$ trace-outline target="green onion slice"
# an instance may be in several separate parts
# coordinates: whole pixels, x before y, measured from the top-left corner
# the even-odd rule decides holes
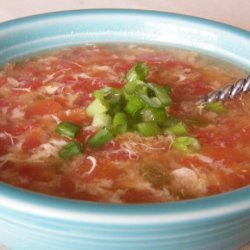
[[[151,108],[145,108],[139,113],[141,114],[141,118],[143,122],[148,122],[153,121],[157,122],[158,126],[159,125],[165,124],[164,123],[167,118],[166,112],[164,108],[157,109]]]
[[[176,136],[182,136],[187,134],[187,129],[184,123],[180,122],[175,125],[171,127],[166,129],[165,132],[167,133],[174,134]]]
[[[153,136],[155,136],[161,134],[161,130],[157,124],[156,122],[145,122],[137,124],[137,128],[140,134],[146,137]]]
[[[140,98],[136,96],[133,96],[127,103],[125,107],[125,110],[129,115],[134,116],[144,107],[144,104]]]
[[[73,141],[74,142],[70,142],[64,146],[62,148],[59,152],[59,154],[60,158],[64,159],[68,159],[74,156],[76,156],[83,153],[83,148],[81,144],[79,142]]]
[[[150,107],[154,108],[158,108],[162,107],[162,105],[158,98],[153,97],[151,98],[147,96],[149,95],[143,94],[139,94],[139,96],[144,102],[146,104]]]
[[[167,106],[170,105],[171,101],[170,97],[169,96],[169,87],[165,87],[157,86],[157,85],[152,83],[148,83],[147,86],[150,90],[154,92],[155,95],[159,100],[163,106]]]
[[[80,131],[81,127],[75,124],[68,122],[60,122],[62,123],[58,124],[55,130],[59,135],[61,135],[71,138],[75,138],[78,132]]]
[[[109,126],[110,124],[111,126],[112,120],[112,119],[110,115],[104,113],[102,114],[98,114],[94,115],[92,123],[92,126],[96,127],[100,127],[100,128]]]
[[[133,95],[137,93],[138,92],[142,92],[143,90],[146,94],[146,84],[145,82],[140,80],[136,80],[136,81],[129,82],[124,85],[123,89],[125,93],[125,94],[129,95]]]
[[[179,120],[173,117],[167,117],[166,121],[165,119],[163,125],[163,126],[167,128],[172,127],[176,125],[180,122]]]
[[[143,82],[148,74],[148,68],[146,64],[147,63],[139,62],[141,63],[137,63],[134,67],[132,67],[128,73],[127,72],[125,79],[126,77],[127,82],[132,82],[138,80],[142,80]]]
[[[98,148],[102,146],[108,142],[113,139],[113,134],[106,128],[102,128],[93,136],[87,142],[89,146],[94,148]]]
[[[127,131],[127,127],[128,123],[127,116],[124,112],[120,112],[116,114],[113,119],[113,128],[116,134],[121,134]]]
[[[93,117],[93,116],[97,114],[106,113],[109,109],[108,104],[98,99],[94,99],[96,100],[92,101],[86,109],[86,111],[88,115]]]
[[[183,136],[181,137],[177,137],[174,143],[173,144],[173,148],[174,148],[180,151],[187,152],[195,152],[199,150],[200,149],[200,145],[197,139],[196,139],[192,137],[187,136]]]
[[[103,101],[111,105],[119,103],[120,100],[122,95],[121,91],[117,89],[109,87],[105,87],[105,88],[98,90],[97,89],[94,93],[94,96],[101,101]]]
[[[205,108],[206,110],[214,112],[218,114],[222,114],[226,112],[226,108],[223,106],[221,102],[214,102],[210,103],[207,103],[205,106]]]
[[[148,74],[148,68],[146,64],[141,62],[134,65],[125,76],[125,84],[121,90],[116,88],[108,87],[94,91],[95,100],[90,103],[86,110],[87,114],[93,118],[92,125],[101,129],[93,136],[87,142],[90,147],[97,148],[102,146],[109,141],[112,140],[114,135],[118,135],[126,132],[127,130],[132,131],[137,131],[143,136],[155,136],[161,134],[171,134],[176,139],[173,145],[174,148],[184,151],[189,151],[196,150],[200,147],[198,141],[194,138],[187,136],[187,129],[185,124],[168,115],[169,107],[171,103],[171,99],[169,95],[171,90],[169,86],[163,86],[152,83],[144,82]],[[222,112],[222,107],[218,104],[210,104],[207,108],[216,112]]]

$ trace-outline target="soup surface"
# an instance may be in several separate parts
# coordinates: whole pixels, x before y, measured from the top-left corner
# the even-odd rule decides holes
[[[83,200],[114,203],[132,203],[167,202],[206,196],[230,191],[250,184],[250,98],[249,94],[214,108],[204,108],[197,104],[198,97],[244,76],[244,72],[236,68],[192,52],[138,45],[88,45],[68,48],[5,65],[0,74],[0,181],[23,188],[51,195]],[[166,108],[167,120],[178,122],[184,126],[189,137],[195,138],[199,146],[194,150],[187,150],[173,146],[177,137],[176,133],[167,128],[165,132],[150,136],[144,136],[135,130],[128,130],[118,134],[99,147],[91,147],[87,141],[101,129],[97,126],[93,126],[93,118],[87,114],[86,109],[95,100],[93,91],[109,87],[121,90],[125,83],[125,76],[137,62],[145,62],[149,70],[145,81],[162,86],[169,85],[172,103]],[[60,151],[73,139],[57,133],[56,129],[61,122],[69,122],[77,126],[79,130],[73,140],[81,145],[80,153],[68,158],[60,156]]]

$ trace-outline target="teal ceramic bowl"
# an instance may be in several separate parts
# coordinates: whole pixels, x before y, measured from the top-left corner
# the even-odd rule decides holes
[[[51,197],[22,190],[0,183],[0,249],[5,248],[13,250],[78,250],[123,249],[164,250],[169,249],[184,250],[188,249],[193,250],[222,250],[237,249],[250,240],[250,186],[232,192],[201,199],[172,203],[140,205],[123,205],[101,204],[77,201]],[[172,46],[186,48],[212,55],[232,62],[250,70],[250,36],[249,32],[213,22],[191,17],[158,12],[123,10],[83,10],[48,14],[29,17],[0,24],[0,64],[19,57],[62,46],[82,43],[113,42],[122,42],[143,43]]]

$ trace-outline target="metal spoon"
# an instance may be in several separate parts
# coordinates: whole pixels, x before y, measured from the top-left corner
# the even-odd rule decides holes
[[[237,81],[233,84],[230,84],[225,86],[221,89],[213,91],[202,97],[199,101],[199,103],[203,104],[218,101],[225,101],[229,99],[233,99],[237,97],[237,96],[250,90],[250,75],[249,75],[245,78],[243,78]]]

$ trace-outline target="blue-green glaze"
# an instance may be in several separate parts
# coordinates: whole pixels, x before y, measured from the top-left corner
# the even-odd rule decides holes
[[[250,241],[250,188],[248,187],[224,194],[200,199],[163,204],[147,205],[122,205],[100,204],[62,199],[43,195],[0,184],[0,244],[12,250],[101,250],[123,249],[164,250],[168,249],[179,250],[223,250],[236,249]],[[228,60],[250,70],[250,36],[249,32],[202,19],[166,13],[130,10],[83,10],[48,14],[29,17],[0,24],[0,64],[24,56],[41,51],[58,47],[83,43],[116,42],[146,43],[179,47],[191,49]]]

